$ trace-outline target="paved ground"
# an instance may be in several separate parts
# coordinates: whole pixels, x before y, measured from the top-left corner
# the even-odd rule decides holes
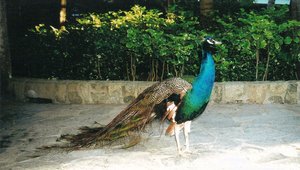
[[[178,157],[173,137],[160,136],[159,125],[155,123],[148,129],[148,135],[139,146],[125,150],[109,148],[68,152],[59,151],[43,152],[35,149],[44,145],[56,143],[56,139],[62,134],[71,133],[76,133],[78,128],[85,125],[93,125],[95,121],[105,125],[112,118],[126,105],[63,105],[18,103],[2,101],[0,119],[0,169],[36,169],[47,170],[60,169],[64,170],[122,169],[184,169],[228,169],[232,170],[249,169],[262,170],[285,169],[300,169],[300,105],[210,105],[202,116],[193,122],[190,140],[192,153]]]

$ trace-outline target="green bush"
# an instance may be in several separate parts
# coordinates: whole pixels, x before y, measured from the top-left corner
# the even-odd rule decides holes
[[[27,63],[27,67],[30,71],[29,76],[34,77],[69,79],[100,79],[104,80],[108,79],[147,80],[160,80],[170,76],[182,76],[184,72],[186,63],[195,63],[197,59],[197,50],[198,52],[201,37],[203,37],[203,33],[196,28],[198,24],[197,19],[181,13],[180,15],[170,12],[164,15],[157,10],[147,10],[143,7],[135,6],[129,11],[110,12],[103,14],[89,14],[78,20],[77,24],[70,24],[61,29],[57,29],[43,25],[36,26],[27,37],[30,42],[32,52],[28,52],[28,61],[35,61]]]
[[[199,68],[199,60],[198,53],[201,49],[201,40],[208,33],[223,42],[215,56],[217,73],[217,81],[279,80],[287,80],[296,79],[296,63],[300,61],[300,47],[299,43],[300,33],[299,29],[300,25],[297,21],[288,20],[287,8],[271,8],[259,11],[250,11],[242,10],[233,14],[224,15],[213,14],[211,22],[210,27],[200,28],[198,20],[190,12],[173,9],[164,14],[157,10],[147,10],[143,7],[135,6],[129,11],[110,12],[103,14],[89,14],[77,20],[77,23],[69,24],[62,28],[58,29],[41,24],[32,29],[21,43],[26,47],[19,52],[24,58],[23,62],[13,65],[21,71],[14,74],[17,75],[44,78],[96,80],[161,80],[172,76],[197,75]]]
[[[295,63],[300,61],[299,41],[300,33],[300,22],[285,20],[287,13],[287,8],[283,8],[277,9],[273,8],[269,8],[259,12],[255,11],[246,12],[245,10],[241,10],[238,14],[228,16],[216,17],[217,27],[210,28],[224,43],[216,57],[219,63],[217,66],[218,74],[222,81],[237,80],[283,80],[296,79],[296,67]]]

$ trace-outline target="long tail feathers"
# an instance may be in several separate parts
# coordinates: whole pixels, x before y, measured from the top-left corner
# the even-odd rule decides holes
[[[157,114],[153,114],[155,111],[155,106],[158,106],[163,100],[168,98],[172,94],[180,94],[186,91],[191,88],[190,84],[184,80],[179,78],[172,78],[162,82],[158,82],[147,88],[130,104],[113,119],[110,123],[103,127],[90,128],[88,127],[81,128],[81,133],[74,135],[62,135],[60,140],[66,140],[69,142],[67,146],[63,146],[60,148],[78,149],[90,147],[94,147],[108,145],[113,143],[121,138],[125,139],[125,138],[129,139],[127,143],[124,147],[129,147],[134,145],[140,142],[140,133],[145,127],[145,125],[152,121]],[[174,117],[174,113],[169,114],[165,115],[164,119]]]
[[[137,111],[133,110],[132,111],[132,107],[128,107],[118,114],[110,123],[103,127],[99,127],[93,128],[86,127],[80,128],[81,132],[75,135],[63,135],[60,139],[68,140],[70,149],[78,149],[90,147],[99,147],[112,144],[122,138],[129,137],[123,141],[127,141],[123,147],[127,148],[133,146],[138,143],[139,143],[141,139],[139,135],[140,131],[144,129],[146,124],[154,119],[149,112],[151,112],[153,107],[146,107]]]

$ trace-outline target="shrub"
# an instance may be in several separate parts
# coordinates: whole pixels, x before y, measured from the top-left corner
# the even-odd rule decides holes
[[[157,10],[147,10],[143,7],[135,6],[129,11],[110,12],[103,14],[89,14],[77,20],[77,23],[68,25],[62,29],[49,28],[42,24],[34,28],[27,37],[28,41],[32,42],[32,52],[28,52],[28,61],[27,66],[30,71],[29,76],[48,78],[55,77],[61,79],[116,79],[139,80],[160,80],[172,75],[178,76],[183,75],[185,63],[195,60],[202,33],[196,29],[198,23],[196,18],[180,15],[170,12],[164,15]]]
[[[219,73],[219,77],[222,77],[222,81],[237,80],[281,80],[296,79],[296,67],[295,63],[299,60],[299,52],[300,22],[281,19],[287,15],[287,8],[276,9],[271,7],[260,12],[254,11],[247,12],[242,9],[238,14],[216,18],[217,28],[209,28],[217,31],[213,32],[226,44],[220,49],[220,53],[217,56],[217,61],[222,64],[217,65]]]
[[[165,13],[155,10],[148,10],[143,7],[135,6],[129,11],[110,12],[102,14],[88,14],[77,20],[77,23],[71,23],[60,29],[41,24],[30,30],[25,40],[19,42],[25,47],[20,52],[20,56],[24,57],[23,61],[13,65],[20,72],[15,72],[16,75],[44,78],[100,80],[161,80],[171,76],[196,75],[199,69],[199,60],[198,53],[201,49],[201,40],[208,32],[223,42],[215,56],[217,75],[217,81],[279,80],[296,79],[296,63],[300,61],[300,22],[288,20],[288,8],[270,8],[259,11],[242,9],[237,13],[225,15],[213,14],[211,22],[207,28],[200,28],[198,20],[192,13],[174,8]],[[14,58],[15,61],[21,58]]]

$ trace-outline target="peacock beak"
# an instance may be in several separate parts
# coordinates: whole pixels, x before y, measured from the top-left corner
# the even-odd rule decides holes
[[[217,45],[223,44],[221,43],[223,42],[214,40],[214,44]]]
[[[206,41],[208,44],[213,45],[218,45],[223,44],[219,41],[217,41],[212,38],[207,38]]]

